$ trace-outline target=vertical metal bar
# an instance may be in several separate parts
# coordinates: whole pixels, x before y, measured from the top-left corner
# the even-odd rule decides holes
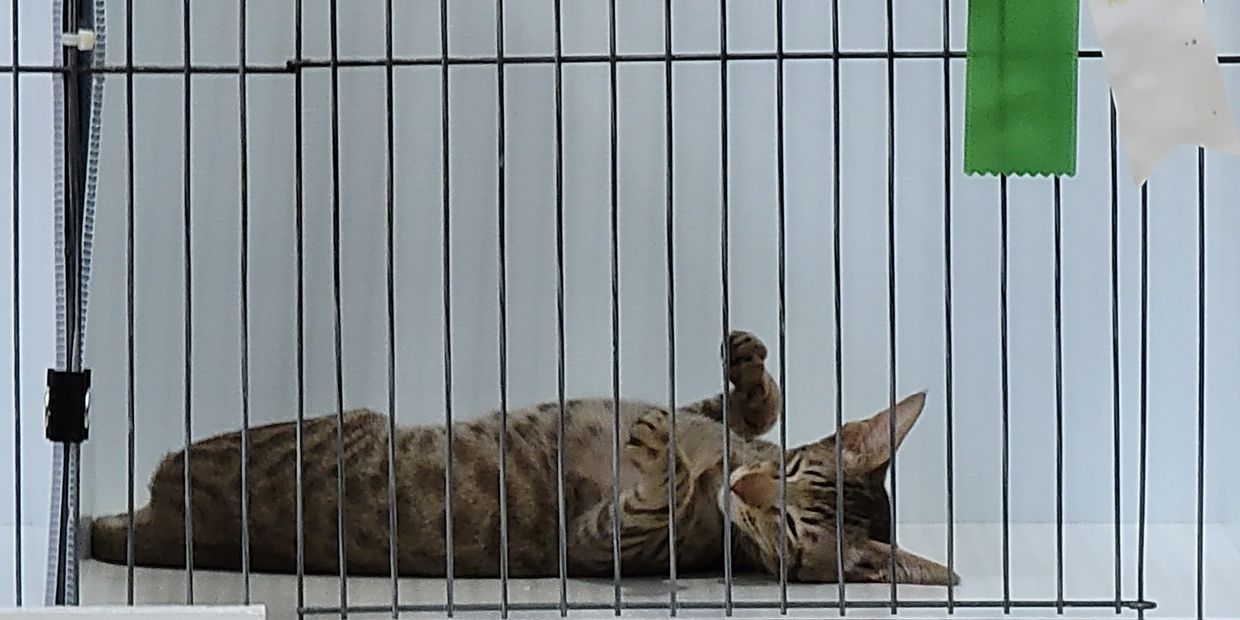
[[[898,543],[897,538],[897,516],[898,498],[896,447],[896,418],[894,414],[897,384],[897,301],[896,256],[896,150],[894,17],[893,0],[886,0],[886,43],[888,142],[887,147],[888,239],[888,308],[889,330],[889,406],[893,414],[888,416],[891,491],[890,500],[891,527],[890,586],[890,603],[892,613],[898,612],[897,583],[896,579]]]
[[[127,457],[126,490],[126,604],[133,605],[135,601],[135,466],[136,450],[135,369],[135,201],[134,191],[135,185],[134,143],[133,0],[128,0],[126,4],[125,23],[125,69],[126,97],[125,101],[126,161],[126,339],[126,453]]]
[[[1002,488],[1002,532],[1003,608],[1005,614],[1010,613],[1011,609],[1010,539],[1010,478],[1009,465],[1010,461],[1009,382],[1008,295],[1008,187],[1007,178],[1004,174],[1000,179],[1000,334],[1001,380]]]
[[[21,367],[21,314],[20,259],[21,251],[20,223],[20,73],[16,70],[12,73],[11,100],[11,163],[12,167],[11,194],[12,292],[13,381],[14,427],[14,556],[15,606],[23,606],[24,559],[23,546],[22,430]],[[10,0],[11,29],[11,56],[13,65],[18,67],[20,53],[19,0]]]
[[[58,513],[60,530],[58,537],[58,545],[56,561],[56,579],[53,603],[57,605],[70,604],[66,592],[69,586],[66,582],[68,560],[67,556],[70,536],[67,529],[70,522],[69,509],[71,472],[72,455],[69,446],[63,446],[61,455],[60,500]],[[67,174],[65,178],[73,178]],[[67,260],[65,264],[73,264]]]
[[[184,313],[184,443],[183,472],[186,580],[186,605],[194,604],[193,575],[194,571],[193,550],[193,511],[191,487],[192,401],[192,337],[193,333],[192,312],[192,236],[191,185],[192,181],[191,154],[191,114],[192,90],[191,61],[191,0],[183,0],[183,42],[183,179]]]
[[[497,141],[497,212],[499,289],[498,294],[499,324],[499,365],[500,411],[501,431],[499,435],[499,462],[500,572],[500,614],[503,619],[508,617],[509,584],[507,488],[508,377],[508,354],[507,255],[506,213],[506,111],[504,21],[504,0],[495,0],[496,17]]]
[[[65,192],[63,225],[65,242],[59,250],[64,260],[65,330],[65,368],[76,368],[81,347],[77,340],[81,323],[79,317],[80,305],[79,301],[81,268],[78,254],[82,217],[84,189],[82,134],[81,127],[84,121],[81,102],[85,74],[80,71],[84,56],[71,46],[64,46],[61,51],[64,100],[62,114],[65,134],[64,185]],[[64,472],[61,496],[58,544],[59,548],[55,600],[58,604],[66,602],[66,564],[72,537],[68,527],[71,496],[70,483],[72,459],[72,446],[61,445]],[[61,3],[62,14],[61,25],[67,32],[79,28],[79,3],[73,0]]]
[[[1146,526],[1148,419],[1148,258],[1149,251],[1148,236],[1148,182],[1141,188],[1141,235],[1140,264],[1141,287],[1140,312],[1140,355],[1139,424],[1140,428],[1139,465],[1139,473],[1137,575],[1137,601],[1145,601],[1145,552]],[[1144,618],[1144,609],[1138,609],[1138,617]]]
[[[719,0],[720,72],[720,173],[721,195],[720,209],[721,231],[720,237],[721,251],[721,312],[723,352],[722,377],[722,417],[724,421],[722,433],[723,441],[722,471],[725,481],[730,475],[731,432],[727,422],[730,416],[730,396],[729,373],[731,362],[730,347],[726,345],[730,333],[729,282],[729,197],[728,119],[727,0]],[[724,577],[724,610],[726,615],[731,615],[733,610],[733,589],[731,493],[724,493],[724,526],[723,535]]]
[[[843,425],[843,345],[842,312],[841,176],[841,117],[839,0],[831,0],[832,30],[831,34],[834,57],[832,61],[832,121],[833,125],[832,184],[833,260],[834,336],[835,422],[835,477],[835,523],[837,578],[837,593],[840,617],[846,615],[847,607],[844,559],[844,537],[845,505],[843,493],[842,442],[838,441]]]
[[[451,204],[450,159],[450,108],[448,0],[440,0],[440,7],[441,140],[442,264],[445,415],[445,472],[444,487],[445,509],[445,577],[446,615],[451,618],[455,612],[454,586],[453,497],[454,463],[453,452],[454,444],[453,421],[451,296],[451,227],[450,208]]]
[[[787,342],[786,331],[786,185],[784,70],[784,0],[776,1],[776,135],[777,213],[778,237],[777,241],[778,285],[779,382],[781,390],[786,390]],[[779,456],[780,512],[780,524],[787,523],[787,467],[786,462],[787,440],[786,409],[786,391],[780,401],[779,434],[780,449]],[[779,557],[779,605],[781,613],[787,613],[787,554],[787,536],[783,534],[780,538]]]
[[[386,285],[388,353],[387,367],[388,375],[388,443],[388,536],[391,601],[391,616],[396,619],[399,615],[399,578],[398,547],[399,529],[397,495],[396,443],[397,439],[396,410],[396,321],[395,272],[395,151],[393,60],[394,35],[393,30],[393,0],[384,0],[385,74],[386,192],[386,229],[387,237],[386,260]]]
[[[71,523],[76,527],[81,521],[80,487],[81,475],[81,448],[80,443],[70,446],[70,453],[72,457],[72,518]],[[81,547],[76,546],[81,540],[76,532],[73,539],[75,547],[71,559],[71,574],[68,586],[68,593],[67,604],[78,605],[80,592],[81,558]],[[75,354],[78,356],[77,367],[81,368],[83,363],[81,349]]]
[[[242,428],[240,447],[240,505],[241,529],[240,536],[243,591],[243,603],[249,606],[251,598],[250,567],[249,492],[249,478],[248,473],[250,412],[249,389],[250,372],[249,365],[249,284],[248,263],[249,243],[248,160],[246,45],[247,34],[246,9],[246,0],[239,0],[239,54],[238,77],[239,113],[239,144],[240,236],[240,310],[241,344],[240,375]]]
[[[1206,234],[1206,156],[1204,148],[1198,148],[1198,155],[1198,387],[1197,470],[1196,610],[1198,620],[1204,620],[1205,545],[1204,540],[1206,457],[1205,435],[1206,429],[1206,280],[1207,239]]]
[[[1115,613],[1122,613],[1122,545],[1120,524],[1121,516],[1121,412],[1119,305],[1119,258],[1118,254],[1119,238],[1118,215],[1119,211],[1117,133],[1117,114],[1112,100],[1109,107],[1111,226],[1110,250],[1111,254],[1111,313],[1112,359],[1113,451],[1113,509],[1114,591]]]
[[[341,226],[340,189],[339,68],[338,0],[329,0],[330,91],[331,176],[332,188],[332,263],[334,348],[336,400],[336,463],[337,531],[340,616],[344,618],[348,616],[347,559],[347,532],[344,395],[343,377],[341,244],[340,236]]]
[[[302,58],[302,0],[294,0],[295,59],[298,63],[294,76],[294,147],[295,197],[294,210],[296,281],[296,352],[297,402],[295,437],[295,490],[296,586],[297,614],[299,620],[304,618],[305,598],[304,451],[305,397],[305,346],[304,242],[303,109],[303,76],[300,62]]]
[[[675,308],[674,204],[674,176],[673,45],[672,0],[664,0],[664,55],[665,121],[665,239],[667,286],[666,292],[668,343],[668,385],[670,426],[668,452],[668,532],[669,564],[669,615],[674,616],[678,614],[677,583],[677,527],[676,520],[677,436]]]
[[[557,481],[558,541],[559,563],[558,570],[560,595],[559,602],[560,616],[566,616],[568,612],[567,585],[567,522],[565,474],[566,391],[565,344],[565,301],[564,292],[565,272],[564,249],[564,189],[563,178],[564,156],[562,27],[562,15],[561,0],[554,0],[554,40],[555,156],[555,180],[556,190],[555,211],[556,233],[557,375],[558,414],[556,462]]]
[[[952,128],[951,85],[950,0],[942,0],[942,38],[943,60],[942,64],[944,148],[943,153],[944,223],[944,323],[945,413],[946,427],[945,450],[947,537],[947,566],[950,574],[955,574],[954,424],[953,327],[952,209]],[[947,587],[947,610],[949,614],[955,612],[955,586],[949,579]]]
[[[1054,201],[1054,292],[1055,368],[1056,467],[1056,608],[1061,615],[1065,609],[1064,590],[1064,455],[1063,349],[1062,308],[1062,201],[1061,178],[1057,176],[1053,179]]]
[[[613,420],[612,471],[612,501],[613,606],[615,615],[620,616],[622,603],[621,578],[621,537],[620,506],[621,502],[620,481],[621,460],[620,451],[620,304],[618,216],[619,212],[618,189],[618,121],[616,0],[609,0],[608,9],[609,95],[610,151],[609,155],[611,303]]]
[[[82,298],[84,263],[80,255],[83,247],[83,232],[87,150],[82,140],[90,131],[83,129],[89,119],[89,105],[93,93],[90,76],[82,71],[90,56],[65,45],[61,51],[63,94],[63,104],[58,129],[63,127],[66,145],[63,158],[64,198],[57,220],[64,241],[57,247],[59,293],[63,293],[64,331],[63,367],[72,371],[82,367],[82,335],[85,328]],[[58,501],[52,502],[59,510],[56,565],[49,599],[56,604],[77,604],[79,559],[76,550],[76,525],[80,520],[78,493],[80,474],[80,453],[77,444],[57,445],[62,475]],[[68,30],[91,25],[93,14],[88,12],[79,18],[79,3],[64,1],[61,5],[61,25]]]

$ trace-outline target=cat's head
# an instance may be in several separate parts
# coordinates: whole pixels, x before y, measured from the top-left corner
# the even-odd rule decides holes
[[[844,424],[837,435],[792,449],[785,453],[787,501],[787,514],[781,517],[779,460],[751,463],[734,469],[718,496],[721,510],[725,494],[730,492],[732,520],[743,535],[740,542],[772,573],[778,573],[781,538],[787,538],[787,573],[790,580],[809,582],[829,582],[837,579],[837,450],[844,491],[843,529],[845,578],[849,581],[886,581],[890,579],[890,507],[885,482],[892,451],[899,446],[920,415],[926,400],[922,391],[869,418]],[[897,554],[897,581],[940,585],[957,578],[943,566],[900,550]],[[893,418],[895,445],[891,441],[891,425]]]

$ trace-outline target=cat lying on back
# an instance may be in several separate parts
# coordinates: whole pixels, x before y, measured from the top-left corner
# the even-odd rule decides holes
[[[856,582],[891,581],[889,499],[883,484],[889,459],[889,419],[894,414],[897,447],[921,413],[925,394],[914,395],[866,420],[846,423],[839,434],[786,452],[787,519],[779,511],[779,446],[757,438],[776,423],[780,410],[780,389],[764,367],[766,348],[755,336],[735,331],[730,336],[730,411],[723,415],[721,394],[677,410],[676,551],[680,571],[720,571],[723,564],[723,493],[731,493],[735,569],[778,573],[780,540],[787,536],[787,575],[792,581],[836,582],[836,441],[842,442],[844,499],[844,579]],[[508,562],[512,577],[556,576],[559,570],[556,459],[558,403],[510,411],[507,432]],[[568,571],[571,576],[612,576],[612,400],[568,400],[564,433]],[[622,400],[621,544],[622,570],[625,575],[664,575],[668,569],[668,416],[664,408]],[[453,538],[455,577],[493,577],[499,574],[498,414],[454,425]],[[396,444],[398,573],[413,576],[445,575],[444,427],[424,426],[397,430]],[[346,561],[350,575],[389,574],[388,420],[383,415],[359,409],[344,414]],[[291,573],[297,569],[295,530],[295,422],[251,428],[249,439],[249,520],[252,570]],[[191,445],[191,498],[196,568],[240,569],[240,433],[229,433]],[[337,419],[327,416],[304,421],[304,567],[308,573],[337,573]],[[135,514],[134,562],[141,566],[184,567],[183,451],[165,457],[150,481],[150,503]],[[114,515],[93,521],[93,557],[107,562],[126,563],[127,515]],[[940,564],[899,549],[895,564],[897,582],[944,585],[959,579]],[[722,473],[722,426],[725,418],[732,434],[729,476]]]

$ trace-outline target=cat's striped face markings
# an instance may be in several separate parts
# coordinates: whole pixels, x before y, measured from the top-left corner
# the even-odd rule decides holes
[[[786,550],[786,566],[788,578],[803,581],[834,581],[837,570],[837,538],[843,533],[846,555],[851,541],[873,540],[890,542],[889,499],[884,483],[892,450],[890,409],[864,420],[848,423],[841,429],[838,447],[836,435],[785,452],[782,485],[779,460],[741,466],[732,471],[725,485],[719,489],[718,498],[721,512],[729,495],[732,521],[745,537],[745,541],[768,570],[778,574],[781,547]],[[911,429],[924,404],[924,394],[917,394],[897,404],[895,411],[896,448]],[[835,510],[842,491],[843,511]]]

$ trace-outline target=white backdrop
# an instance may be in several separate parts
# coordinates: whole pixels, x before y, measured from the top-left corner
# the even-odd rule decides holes
[[[999,232],[998,181],[961,174],[964,61],[951,61],[951,128],[942,124],[942,62],[901,59],[896,66],[896,175],[898,392],[932,389],[927,412],[899,455],[900,519],[943,522],[945,475],[943,228],[943,139],[952,140],[956,502],[959,521],[996,521],[1000,517]],[[848,60],[841,66],[843,385],[835,386],[831,252],[831,63],[789,60],[786,67],[788,396],[790,444],[809,441],[834,429],[833,394],[841,387],[846,417],[867,415],[888,402],[886,63]],[[1101,60],[1081,62],[1079,175],[1063,182],[1063,272],[1065,515],[1070,522],[1111,520],[1112,420],[1108,99]],[[135,79],[136,327],[139,502],[151,467],[183,441],[182,77],[146,74]],[[1150,187],[1149,354],[1150,519],[1190,522],[1195,514],[1197,333],[1196,152],[1185,148],[1157,174]],[[202,438],[240,425],[238,79],[232,75],[195,76],[192,101],[193,433]],[[439,67],[395,69],[397,418],[402,424],[435,423],[444,415]],[[491,66],[451,68],[452,409],[463,418],[498,404],[496,73]],[[514,406],[554,398],[556,383],[553,68],[521,64],[507,71],[509,400]],[[250,405],[254,424],[293,418],[296,402],[293,78],[283,74],[249,78]],[[667,399],[666,273],[664,258],[664,95],[661,63],[619,67],[619,206],[622,393],[633,398]],[[381,68],[346,68],[339,75],[344,401],[387,410],[384,78]],[[1011,491],[1015,521],[1054,520],[1055,412],[1052,185],[1046,178],[1010,182]],[[719,389],[720,287],[719,65],[679,64],[674,72],[677,392],[682,403]],[[569,396],[611,394],[607,65],[564,67],[564,175],[567,379]],[[109,85],[88,347],[96,382],[84,513],[123,511],[125,459],[125,83],[118,76]],[[739,62],[729,68],[730,260],[731,322],[766,339],[778,364],[774,62]],[[1208,175],[1208,368],[1210,521],[1239,516],[1230,450],[1240,425],[1232,411],[1240,354],[1237,218],[1240,160],[1212,155]],[[305,71],[305,335],[307,412],[334,410],[329,71]],[[1121,167],[1120,309],[1124,519],[1136,517],[1139,373],[1139,202]],[[157,0],[133,0],[137,63],[181,63],[181,6]],[[249,2],[249,62],[280,65],[293,56],[292,1]],[[194,63],[237,62],[237,2],[199,2],[192,11]],[[341,56],[372,59],[383,52],[383,3],[377,0],[350,0],[339,16]],[[509,54],[552,53],[552,1],[508,2],[505,37]],[[453,0],[450,14],[453,55],[494,55],[493,2]],[[398,0],[396,50],[400,56],[438,54],[438,2]],[[619,50],[625,53],[662,52],[662,2],[619,2]],[[728,18],[730,50],[770,50],[774,47],[774,2],[733,2]],[[674,37],[677,52],[718,50],[718,3],[684,0],[676,3]],[[564,53],[606,52],[606,2],[564,2]],[[896,44],[899,49],[941,49],[940,3],[897,2]],[[789,49],[830,49],[829,3],[787,0],[786,44]],[[853,51],[885,48],[883,3],[841,1],[841,45]],[[305,56],[328,56],[327,1],[305,0]],[[1223,52],[1240,51],[1240,7],[1212,2],[1209,9]],[[124,2],[111,1],[111,62],[122,62]],[[951,40],[961,50],[965,40],[965,1],[952,2]],[[1240,101],[1240,68],[1224,68],[1234,101]],[[1082,46],[1096,48],[1084,17]]]

